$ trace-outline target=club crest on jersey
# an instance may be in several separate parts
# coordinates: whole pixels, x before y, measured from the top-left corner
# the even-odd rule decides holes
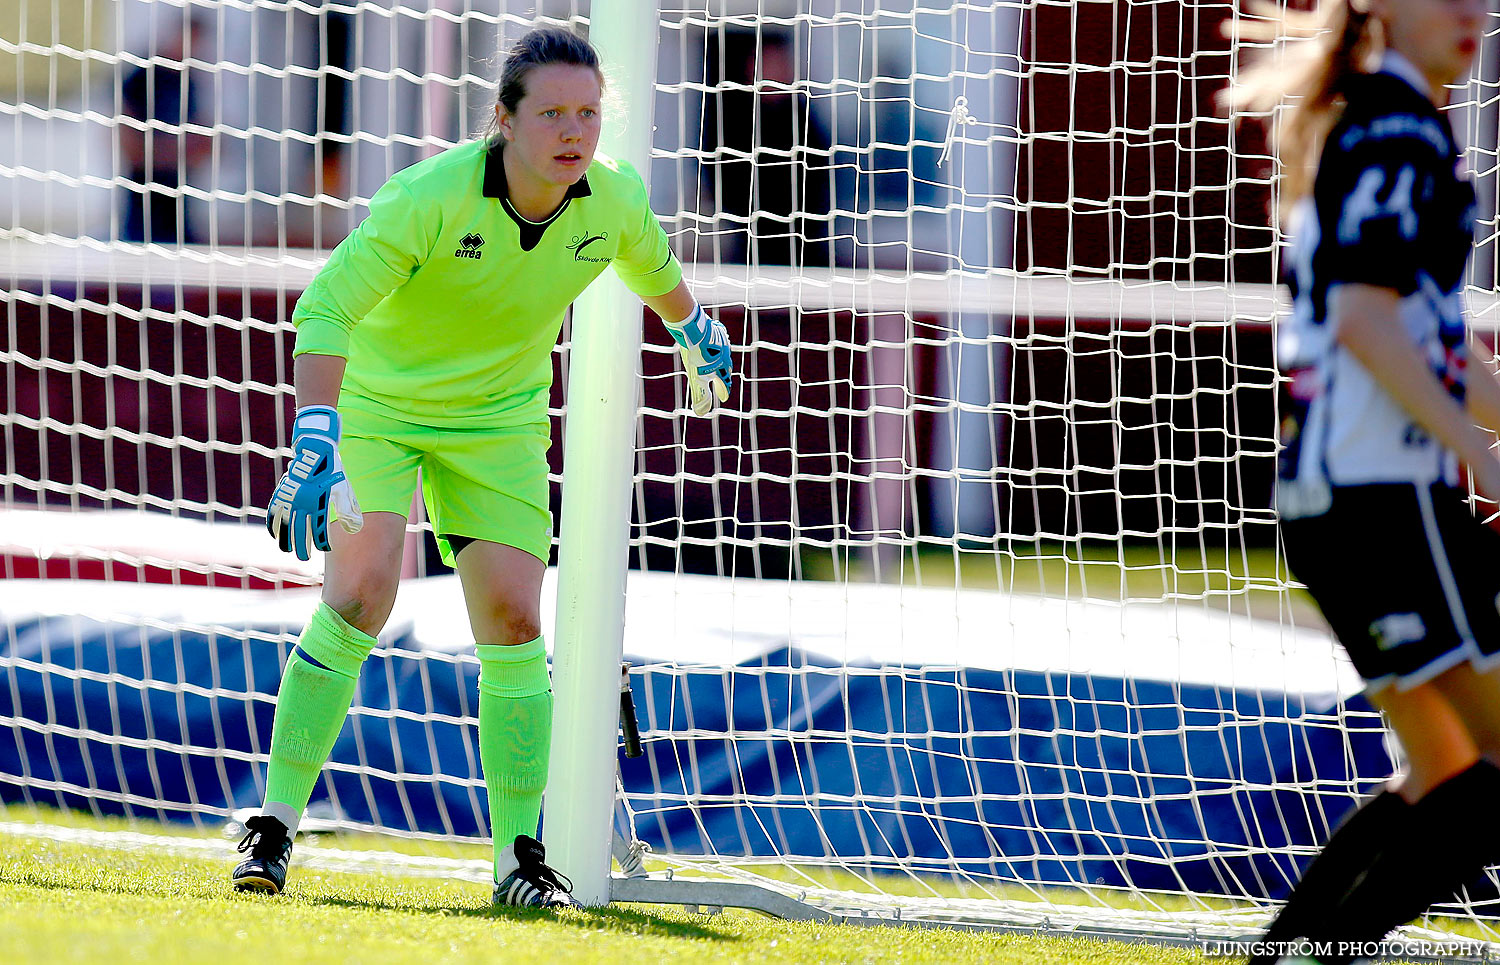
[[[598,241],[607,241],[608,235],[606,231],[596,235],[590,235],[586,232],[582,235],[575,235],[572,240],[566,247],[573,252],[575,261],[582,261],[600,263],[608,263],[611,259],[607,256],[596,256],[586,253],[589,246]]]
[[[475,231],[467,234],[460,239],[460,247],[455,250],[455,257],[478,260],[483,256],[480,249],[485,243],[484,238]]]

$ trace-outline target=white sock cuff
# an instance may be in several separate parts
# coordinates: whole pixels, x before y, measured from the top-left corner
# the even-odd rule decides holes
[[[290,836],[295,836],[300,822],[301,812],[287,805],[274,802],[266,802],[261,809],[262,815],[274,817],[287,827]]]
[[[497,885],[516,869],[519,865],[514,853],[514,841],[496,849],[495,864],[495,881]]]

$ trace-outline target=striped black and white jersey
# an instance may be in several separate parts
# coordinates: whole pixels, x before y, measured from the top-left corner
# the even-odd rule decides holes
[[[1283,374],[1278,509],[1288,519],[1327,512],[1333,486],[1399,482],[1423,484],[1458,481],[1455,457],[1411,419],[1405,411],[1336,340],[1330,307],[1341,284],[1360,283],[1393,289],[1400,295],[1400,320],[1443,384],[1462,402],[1467,354],[1461,289],[1474,231],[1475,193],[1465,174],[1449,122],[1426,95],[1424,79],[1399,55],[1387,54],[1380,72],[1353,76],[1345,88],[1346,109],[1326,140],[1311,195],[1297,205],[1290,220],[1286,278],[1294,307],[1281,324],[1277,336],[1278,364]]]

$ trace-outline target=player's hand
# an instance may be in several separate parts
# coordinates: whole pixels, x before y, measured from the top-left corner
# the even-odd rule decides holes
[[[310,560],[309,535],[313,546],[326,553],[331,549],[328,536],[329,509],[333,509],[341,526],[352,535],[362,529],[363,518],[352,489],[343,471],[337,448],[341,434],[341,423],[336,409],[330,406],[313,405],[299,409],[293,425],[292,462],[275,489],[268,508],[267,527],[283,551],[294,552],[303,561]]]
[[[730,342],[727,330],[721,322],[708,316],[700,306],[695,306],[693,314],[679,322],[666,322],[666,327],[679,348],[689,383],[691,405],[696,415],[705,416],[713,411],[717,403],[726,402],[733,387],[734,373]]]

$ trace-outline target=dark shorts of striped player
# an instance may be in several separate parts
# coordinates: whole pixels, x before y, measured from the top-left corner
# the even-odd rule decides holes
[[[1473,515],[1461,490],[1447,486],[1398,483],[1334,487],[1331,508],[1324,515],[1281,521],[1286,557],[1293,576],[1305,583],[1360,674],[1374,691],[1393,684],[1404,690],[1421,683],[1467,660],[1480,671],[1500,664],[1500,536]]]

